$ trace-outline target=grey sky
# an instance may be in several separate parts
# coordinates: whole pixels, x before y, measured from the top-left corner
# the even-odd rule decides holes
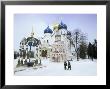
[[[32,30],[32,26],[34,27],[34,31],[37,37],[43,37],[44,33],[44,28],[45,30],[48,25],[52,30],[52,25],[55,23],[60,23],[61,21],[67,25],[67,29],[71,31],[78,28],[79,30],[80,28],[82,32],[86,34],[87,34],[88,41],[93,42],[94,39],[97,39],[97,15],[95,14],[15,14],[14,17],[14,49],[17,50],[19,49],[19,44],[22,38],[25,37],[30,36],[30,34]]]

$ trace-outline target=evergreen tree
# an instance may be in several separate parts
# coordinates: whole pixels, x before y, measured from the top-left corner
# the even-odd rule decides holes
[[[93,46],[93,58],[96,59],[97,59],[97,40],[95,38]]]
[[[85,59],[87,54],[87,46],[85,42],[81,42],[79,49],[79,57],[83,59]]]
[[[83,59],[87,58],[86,57],[87,51],[87,47],[86,42],[87,38],[85,34],[81,34],[80,39],[79,52],[79,57]]]
[[[91,58],[93,62],[93,59],[97,59],[97,40],[95,39],[93,44],[90,43],[90,41],[87,49],[88,58]]]
[[[14,52],[14,59],[17,59],[17,55],[15,51]]]
[[[19,53],[16,51],[14,51],[14,59],[18,59],[16,58],[19,57]]]
[[[93,48],[91,43],[89,41],[88,50],[87,48],[88,60],[89,58],[93,59]]]
[[[87,50],[88,60],[90,58],[91,52],[91,45],[93,45],[89,42]]]

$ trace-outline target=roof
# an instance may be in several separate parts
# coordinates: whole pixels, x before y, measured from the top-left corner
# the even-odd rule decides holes
[[[44,33],[51,33],[52,35],[53,31],[49,28],[49,25],[44,31]]]
[[[61,22],[58,27],[58,29],[66,29],[67,31],[67,25],[65,24],[61,21]]]

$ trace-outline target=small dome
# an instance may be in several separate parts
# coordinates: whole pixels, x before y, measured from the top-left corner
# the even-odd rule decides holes
[[[61,21],[61,22],[58,27],[60,29],[67,29],[67,25],[65,24]]]
[[[71,35],[71,32],[69,31],[68,30],[67,35]]]
[[[44,31],[44,33],[51,33],[52,35],[53,31],[49,28],[49,25]]]

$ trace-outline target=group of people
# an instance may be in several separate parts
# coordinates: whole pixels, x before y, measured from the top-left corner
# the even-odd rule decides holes
[[[69,70],[70,69],[71,71],[71,65],[69,61],[64,61],[64,68],[65,70]],[[68,63],[67,64],[67,62],[68,62]]]

